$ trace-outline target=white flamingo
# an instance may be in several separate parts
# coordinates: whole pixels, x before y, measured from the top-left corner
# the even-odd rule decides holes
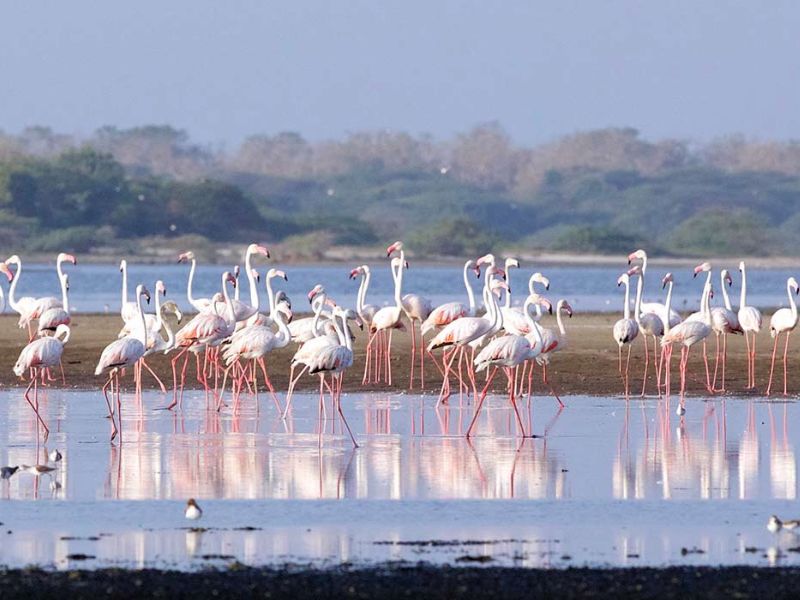
[[[45,440],[49,434],[49,429],[40,414],[38,408],[38,378],[47,370],[61,364],[61,359],[65,344],[69,341],[70,331],[68,325],[62,324],[57,327],[54,335],[35,339],[23,348],[13,368],[14,374],[21,378],[26,372],[31,372],[31,380],[24,393],[24,397],[33,410],[38,421],[45,430]],[[34,390],[34,399],[30,399],[29,394],[32,386]]]
[[[748,359],[748,380],[747,389],[751,389],[755,388],[755,369],[756,341],[757,335],[761,328],[762,322],[762,316],[759,310],[746,304],[747,283],[746,278],[746,269],[744,261],[741,261],[738,266],[742,276],[742,280],[740,296],[740,304],[738,312],[738,318],[740,326],[744,333],[747,347]],[[752,333],[752,344],[750,338]]]
[[[770,323],[770,333],[774,340],[769,379],[766,395],[769,396],[771,391],[777,348],[780,335],[785,332],[785,343],[783,357],[784,384],[783,395],[787,396],[787,369],[789,338],[792,331],[796,328],[798,321],[798,310],[794,296],[800,291],[797,280],[793,277],[789,277],[786,284],[786,288],[789,304],[789,308],[782,308],[775,312],[771,318]]]
[[[150,295],[145,286],[139,284],[136,288],[136,304],[141,323],[141,338],[131,335],[117,339],[109,344],[102,352],[95,370],[95,376],[107,372],[109,377],[102,389],[107,405],[112,426],[112,441],[121,430],[122,424],[120,389],[120,371],[128,367],[134,367],[145,354],[147,346],[147,330],[144,313],[140,298],[145,297],[149,303]],[[113,410],[108,395],[108,386],[112,386],[112,393],[116,390],[117,413],[119,421],[119,428],[115,423]],[[134,368],[137,389],[136,394],[139,398],[141,391],[141,378]]]
[[[646,392],[647,376],[650,360],[650,353],[647,338],[652,336],[653,340],[653,361],[657,360],[658,354],[657,340],[660,339],[664,332],[664,324],[660,317],[655,313],[642,313],[641,308],[643,289],[643,279],[641,276],[641,267],[637,265],[632,268],[627,272],[629,276],[638,275],[636,296],[634,313],[634,317],[638,325],[644,343],[645,353],[645,361],[641,397],[644,397]],[[660,396],[660,372],[657,368],[657,386],[656,391]]]
[[[43,312],[50,308],[61,306],[62,302],[61,298],[51,297],[43,297],[37,298],[28,296],[16,299],[16,289],[22,274],[22,261],[18,255],[12,255],[2,264],[15,264],[17,268],[16,274],[12,278],[7,272],[6,274],[11,282],[8,301],[13,310],[20,315],[18,323],[19,328],[28,328],[29,340],[33,337],[32,321],[38,319]],[[56,268],[59,284],[63,286],[63,271],[62,266],[64,262],[78,263],[74,256],[66,253],[60,253],[56,260]]]
[[[613,327],[613,336],[615,341],[618,345],[618,370],[623,379],[626,397],[629,392],[629,381],[628,377],[631,348],[632,343],[639,334],[639,326],[636,320],[631,318],[630,313],[630,278],[628,273],[623,273],[617,280],[617,286],[625,285],[624,304],[624,314],[623,318],[616,321]],[[627,344],[628,350],[624,373],[622,366],[622,347]]]
[[[672,308],[667,309],[666,305],[656,302],[642,302],[640,309],[642,313],[653,313],[657,314],[666,326],[667,314],[669,315],[669,325],[674,327],[681,322],[681,316]],[[635,260],[641,261],[641,271],[642,285],[644,285],[644,279],[646,275],[648,257],[646,252],[642,248],[628,255],[628,264],[630,265]]]

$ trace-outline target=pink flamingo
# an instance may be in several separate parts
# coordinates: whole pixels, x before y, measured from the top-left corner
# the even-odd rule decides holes
[[[643,279],[641,275],[641,267],[637,265],[632,268],[627,272],[629,276],[638,275],[637,288],[634,313],[634,317],[638,325],[644,343],[645,353],[645,361],[641,397],[644,397],[646,392],[647,374],[650,362],[650,353],[647,338],[652,336],[653,340],[653,361],[657,360],[658,353],[657,340],[663,336],[664,330],[664,325],[662,319],[655,313],[643,313],[641,309],[643,286]],[[660,395],[660,373],[657,369],[657,394]]]
[[[400,248],[401,252],[400,267],[395,274],[393,263],[390,263],[394,280],[394,305],[381,308],[374,314],[370,329],[370,336],[367,346],[369,351],[378,335],[385,335],[388,331],[388,339],[385,345],[385,380],[390,386],[392,382],[391,355],[392,333],[394,329],[404,330],[405,326],[402,320],[404,312],[401,293],[403,278],[403,265],[404,259],[401,242],[397,242],[387,248],[387,256],[391,256],[394,251]]]
[[[361,276],[356,302],[356,312],[367,327],[370,328],[375,314],[378,310],[377,306],[366,303],[366,295],[368,291],[371,280],[371,272],[368,265],[361,265],[351,270],[348,278],[355,279]],[[372,356],[374,352],[374,348],[368,344],[366,351],[365,366],[362,378],[362,385],[366,383],[370,378],[370,368],[372,364]]]
[[[194,298],[192,291],[197,262],[194,254],[191,250],[183,253],[178,256],[178,263],[190,261],[191,265],[187,285],[187,298],[191,306],[198,312],[202,312],[206,310],[212,305],[213,299],[211,298]]]
[[[669,314],[669,324],[674,327],[682,320],[678,312],[671,308],[668,309],[665,305],[657,302],[641,302],[641,311],[643,314],[650,313],[656,313],[665,325]],[[633,261],[637,260],[641,261],[641,272],[640,276],[642,280],[642,285],[644,285],[644,279],[646,274],[648,258],[647,254],[642,248],[632,253],[628,256],[628,265],[630,266]]]
[[[71,319],[68,296],[69,286],[69,282],[68,275],[65,273],[61,275],[62,299],[62,306],[49,308],[42,313],[39,319],[37,331],[41,335],[47,332],[55,332],[59,325],[70,325]]]
[[[673,345],[681,345],[681,361],[680,365],[681,377],[681,399],[676,413],[682,416],[685,412],[685,388],[689,355],[691,349],[696,343],[704,341],[712,332],[711,323],[710,305],[711,285],[709,281],[705,283],[701,304],[703,317],[701,321],[691,320],[686,320],[673,327],[665,327],[666,331],[662,339],[662,347],[667,349],[667,371],[669,371],[669,360],[671,356]],[[664,280],[672,284],[672,277],[669,273]],[[707,388],[711,391],[710,381],[707,381]],[[707,367],[707,357],[704,353],[704,360]]]
[[[424,363],[423,338],[421,333],[418,343],[416,332],[417,325],[421,326],[434,309],[430,300],[418,294],[409,293],[402,296],[400,305],[410,324],[412,340],[411,351],[409,390],[413,389],[414,373],[417,352],[420,359],[419,371],[420,375],[420,388],[424,388]],[[391,257],[394,252],[399,252],[401,273],[403,265],[408,266],[405,259],[404,248],[402,241],[397,241],[387,249],[387,257]],[[390,362],[391,346],[391,330],[387,347],[388,357],[388,369],[389,385],[391,385],[391,366]],[[402,286],[402,277],[399,284],[398,288]]]
[[[184,362],[181,373],[180,399],[182,399],[185,377],[185,372],[188,360],[187,351],[195,353],[198,370],[198,374],[203,372],[202,381],[207,393],[209,389],[205,374],[205,368],[200,369],[198,352],[204,349],[205,353],[204,363],[208,363],[209,359],[216,364],[216,357],[212,356],[217,346],[234,333],[236,321],[233,306],[227,288],[228,281],[235,285],[235,280],[231,273],[227,271],[221,275],[222,292],[226,309],[224,316],[212,311],[199,313],[176,333],[176,347],[183,348],[172,360],[173,376],[175,380],[173,402],[165,409],[170,410],[179,402],[176,365],[180,358],[184,356]]]
[[[24,393],[24,397],[33,410],[38,421],[45,430],[45,441],[49,434],[49,429],[38,411],[38,386],[37,382],[40,374],[44,375],[44,371],[60,364],[64,346],[69,341],[70,331],[68,325],[62,324],[57,326],[54,336],[41,337],[34,340],[24,347],[19,356],[12,371],[20,378],[27,372],[31,372],[31,380]],[[33,400],[28,397],[32,386],[34,390],[34,396]]]
[[[147,346],[147,330],[144,313],[140,299],[144,296],[149,304],[150,294],[144,285],[139,284],[136,288],[136,302],[141,324],[140,331],[142,338],[131,335],[118,339],[106,346],[101,355],[95,370],[95,375],[99,375],[105,372],[109,375],[107,382],[103,385],[102,389],[107,405],[112,426],[112,442],[122,427],[120,389],[120,371],[128,367],[134,367],[134,376],[136,380],[136,393],[138,398],[141,393],[141,376],[136,371],[136,365],[145,354]],[[112,385],[112,395],[116,389],[117,414],[119,421],[119,429],[114,421],[114,413],[108,395],[108,387]]]
[[[615,341],[618,345],[618,366],[619,372],[623,379],[626,398],[629,392],[629,367],[631,348],[631,344],[635,340],[639,333],[639,326],[636,320],[631,318],[630,313],[630,278],[628,273],[624,273],[617,279],[617,286],[625,285],[624,306],[624,316],[615,323],[613,327],[613,336]],[[622,367],[622,347],[627,344],[628,350],[624,373]],[[644,347],[648,348],[646,342]]]
[[[780,309],[773,314],[770,321],[770,333],[774,340],[769,380],[766,395],[769,396],[771,391],[777,348],[779,339],[781,333],[785,333],[785,341],[783,359],[784,383],[783,395],[787,396],[787,370],[789,339],[791,333],[797,325],[798,321],[798,311],[794,296],[800,292],[800,288],[797,281],[794,277],[788,277],[786,285],[786,289],[790,307]]]
[[[740,296],[740,305],[738,313],[738,318],[740,326],[744,333],[747,346],[748,358],[748,384],[746,389],[751,389],[755,388],[755,369],[756,339],[762,323],[762,316],[759,310],[746,304],[746,294],[747,288],[745,264],[742,260],[739,264],[739,269],[742,275],[742,284]],[[750,342],[750,334],[752,334],[752,345]]]

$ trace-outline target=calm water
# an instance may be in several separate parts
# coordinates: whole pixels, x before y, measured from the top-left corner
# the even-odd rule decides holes
[[[603,266],[551,266],[514,269],[510,275],[515,304],[519,304],[527,294],[527,278],[538,269],[550,278],[551,286],[548,296],[552,299],[567,298],[575,310],[594,311],[619,311],[622,304],[622,290],[616,287],[617,276],[628,267],[621,260],[618,268]],[[73,309],[78,312],[115,312],[119,310],[121,293],[121,274],[115,265],[67,265],[65,269],[70,273],[70,297]],[[284,267],[290,281],[273,280],[274,289],[284,289],[299,307],[303,307],[306,293],[319,282],[341,305],[354,305],[359,282],[348,279],[350,266],[298,266]],[[422,293],[437,304],[453,300],[466,300],[461,268],[454,266],[412,266],[404,276],[404,292]],[[675,276],[673,305],[678,311],[698,310],[703,278],[693,279],[691,268],[650,266],[644,300],[663,301],[660,282],[662,276],[669,268]],[[787,305],[785,282],[790,275],[800,276],[800,268],[796,271],[784,269],[752,269],[748,274],[748,303],[769,309]],[[177,301],[182,308],[187,308],[186,289],[189,270],[187,265],[131,265],[129,269],[129,284],[131,297],[136,283],[143,282],[152,289],[157,279],[162,279],[167,286],[169,298]],[[54,266],[26,264],[16,295],[60,295]],[[393,285],[386,263],[373,263],[373,275],[367,301],[377,305],[383,305],[392,301]],[[209,297],[219,289],[222,266],[198,266],[193,291],[197,297]],[[731,291],[734,305],[738,305],[738,272],[734,263],[715,267],[729,267],[736,281]],[[718,275],[715,270],[715,303],[721,304]],[[269,266],[259,265],[258,269],[262,276],[271,265],[280,268],[280,264],[270,261]],[[267,303],[263,279],[259,287],[261,302]],[[242,297],[249,299],[249,287],[243,277]],[[479,281],[471,277],[479,303],[480,299]]]
[[[489,556],[488,564],[525,566],[711,564],[800,564],[797,535],[767,533],[765,523],[771,513],[797,518],[797,446],[800,433],[800,404],[742,399],[688,399],[685,421],[674,416],[675,405],[652,399],[627,403],[622,398],[570,397],[561,411],[550,398],[536,398],[531,406],[522,405],[525,420],[531,419],[537,439],[518,440],[507,400],[492,397],[471,443],[459,435],[473,413],[470,405],[435,408],[433,397],[347,394],[343,406],[361,446],[354,450],[336,420],[327,420],[319,448],[315,397],[298,395],[292,416],[284,423],[266,398],[258,412],[250,400],[238,417],[206,411],[202,394],[191,395],[178,415],[154,410],[166,402],[159,394],[147,394],[141,411],[128,397],[125,401],[122,445],[109,445],[103,400],[98,392],[52,391],[41,403],[53,430],[46,449],[60,448],[65,457],[51,477],[20,473],[0,484],[0,565],[41,564],[52,568],[155,565],[190,569],[237,560],[247,564],[310,563],[321,565],[400,560],[463,564],[464,557]],[[0,392],[0,465],[44,462],[45,446],[37,445],[34,421],[18,390]],[[189,496],[197,497],[205,512],[201,531],[188,530],[182,507]],[[83,562],[68,558],[76,552],[96,557]]]

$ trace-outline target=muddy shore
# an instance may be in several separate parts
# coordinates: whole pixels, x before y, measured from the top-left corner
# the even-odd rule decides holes
[[[610,395],[623,393],[623,384],[618,369],[617,347],[611,336],[611,330],[617,314],[577,314],[571,319],[565,319],[568,342],[567,348],[554,356],[548,371],[550,379],[560,394]],[[115,338],[122,323],[117,315],[97,315],[77,314],[73,320],[72,337],[63,355],[68,387],[93,390],[103,384],[104,378],[93,375],[96,363],[105,345]],[[365,391],[407,391],[409,383],[410,349],[410,336],[397,332],[394,337],[393,364],[394,384],[391,390],[385,383],[361,385],[367,333],[358,331],[355,346],[355,366],[346,372],[344,392]],[[730,336],[728,346],[727,390],[730,395],[764,393],[769,372],[772,341],[766,326],[759,335],[756,372],[758,385],[755,392],[746,392],[746,353],[744,337]],[[27,339],[27,333],[17,328],[15,315],[3,315],[0,319],[0,386],[17,386],[25,383],[14,376],[12,368]],[[270,377],[277,390],[285,390],[288,383],[290,359],[297,346],[292,345],[270,354],[267,360]],[[643,341],[641,337],[632,344],[630,394],[638,394],[641,390],[644,361]],[[694,394],[705,394],[705,378],[700,349],[694,348],[689,367],[690,377],[686,390]],[[148,362],[170,389],[172,380],[171,355],[149,357]],[[800,378],[791,376],[800,362],[800,347],[794,347],[789,352],[789,394],[800,393]],[[426,360],[426,392],[438,392],[442,380],[435,366]],[[302,377],[299,389],[317,389],[317,377]],[[677,349],[673,358],[673,392],[679,388]],[[648,389],[649,394],[655,393],[654,369],[651,362]],[[194,388],[200,387],[190,366],[187,384]],[[714,366],[714,340],[709,340],[709,357],[712,373]],[[776,370],[778,392],[782,392],[780,355]],[[537,368],[535,391],[542,392],[540,372]],[[556,328],[555,318],[547,317],[543,325]],[[145,387],[155,387],[154,379],[145,376]],[[498,392],[503,389],[502,377],[497,377],[495,388]],[[127,385],[132,387],[131,376],[127,374]],[[419,384],[415,382],[414,390],[418,390]]]
[[[693,567],[606,569],[585,569],[548,570],[516,568],[440,568],[424,565],[408,566],[385,566],[360,569],[339,568],[325,569],[253,569],[240,566],[229,569],[188,573],[154,570],[108,570],[55,572],[36,570],[0,571],[0,588],[3,598],[84,599],[95,600],[100,597],[127,598],[290,598],[294,600],[340,598],[466,598],[470,599],[577,598],[795,598],[800,584],[800,568],[727,567],[723,568]]]

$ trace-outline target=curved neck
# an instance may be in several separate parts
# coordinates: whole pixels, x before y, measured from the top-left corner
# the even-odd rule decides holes
[[[240,283],[240,279],[237,275],[236,280],[236,285],[234,289],[234,299],[238,301],[240,298],[240,292],[241,288]]]
[[[475,302],[474,293],[469,281],[468,273],[468,269],[469,263],[467,262],[464,267],[463,274],[463,279],[467,294],[469,306],[470,315],[475,315]]]
[[[192,258],[191,263],[190,271],[187,286],[187,298],[189,302],[193,307],[197,308],[195,299],[192,292],[193,282],[194,277],[196,268],[196,259]]]
[[[710,299],[711,286],[710,281],[704,285],[704,291],[703,296],[701,300],[701,308],[702,312],[703,320],[707,325],[711,326]]]
[[[798,318],[798,313],[797,306],[795,301],[794,294],[788,281],[787,284],[787,293],[793,320],[796,323]]]
[[[540,313],[540,308],[537,303],[527,300],[524,308],[525,317],[530,327],[531,332],[536,340],[537,347],[541,351],[543,345],[543,341],[540,330],[538,326],[530,313],[530,309],[531,305],[535,305],[538,316]]]
[[[741,270],[742,274],[742,281],[740,295],[740,309],[746,306],[746,290],[747,286],[746,281],[746,271],[744,265],[743,265]]]
[[[357,292],[356,310],[359,315],[363,315],[364,299],[364,291],[367,274],[363,272],[360,279],[358,293]]]
[[[175,343],[175,335],[171,327],[168,322],[162,317],[160,309],[158,312],[159,317],[158,317],[162,327],[166,330],[167,335],[166,348],[172,348]]]
[[[161,292],[156,288],[155,297],[156,325],[156,329],[159,333],[164,323],[161,308]]]
[[[56,269],[59,280],[60,282],[63,276],[62,266],[63,260],[59,258],[57,260]]]
[[[18,304],[15,298],[15,290],[22,273],[22,262],[18,258],[15,260],[17,267],[17,269],[9,288],[8,297],[8,301],[13,310],[19,312]]]
[[[225,276],[223,274],[222,281],[222,291],[225,302],[227,315],[226,322],[230,324],[235,324],[235,314],[232,302],[228,292],[227,285],[227,281]]]
[[[566,332],[562,319],[562,311],[563,301],[559,301],[557,305],[557,312],[556,317],[557,323],[561,336],[565,336]],[[629,313],[629,307],[628,309],[628,315]]]
[[[629,293],[630,289],[629,280],[625,280],[624,285],[625,285],[624,304],[624,316],[625,320],[630,319],[630,297]],[[557,318],[558,321],[560,326],[560,311],[558,311]]]
[[[64,345],[69,341],[71,333],[71,331],[68,327],[63,330],[64,335],[63,338],[55,337],[60,341],[62,345]]]
[[[668,333],[670,329],[670,321],[669,316],[671,308],[671,301],[673,286],[673,282],[669,280],[668,285],[668,289],[665,304],[665,309],[664,314],[666,315],[666,319],[664,320],[663,325],[664,334]]]
[[[721,271],[720,276],[720,280],[722,293],[725,307],[727,310],[732,311],[732,307],[731,303],[727,289],[726,282],[723,274]]]
[[[278,327],[278,332],[276,335],[277,342],[276,347],[285,347],[289,342],[291,338],[291,334],[286,323],[286,316],[280,311],[276,311],[274,319]]]
[[[314,300],[316,304],[312,306],[314,310],[314,317],[312,321],[312,331],[315,337],[320,335],[319,323],[321,316],[325,303],[326,299],[326,293],[321,293],[316,296]]]
[[[511,307],[511,294],[510,290],[511,286],[510,277],[510,273],[511,269],[506,265],[506,282],[509,286],[509,290],[506,290],[505,295],[505,303],[504,305],[507,309]]]

